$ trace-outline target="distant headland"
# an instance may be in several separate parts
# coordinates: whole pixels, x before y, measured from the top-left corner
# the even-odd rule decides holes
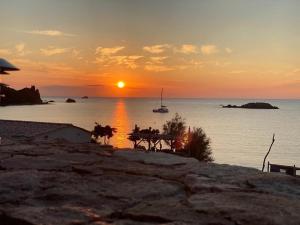
[[[240,106],[234,105],[229,105],[231,104],[224,106],[223,104],[222,107],[225,108],[236,108],[253,109],[280,109],[276,106],[272,106],[271,104],[262,102],[256,102],[254,103],[248,103]]]
[[[24,88],[20,90],[16,90],[7,86],[8,85],[2,84],[1,85],[1,97],[0,106],[19,105],[27,105],[44,104],[40,96],[39,90],[34,87],[36,86],[31,86],[31,88]]]

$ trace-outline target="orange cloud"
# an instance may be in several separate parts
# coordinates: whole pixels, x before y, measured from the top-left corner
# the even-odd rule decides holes
[[[167,48],[170,48],[170,45],[166,44],[162,44],[162,45],[145,46],[143,48],[144,51],[154,54],[159,54],[165,52]]]
[[[47,56],[51,56],[65,53],[69,51],[69,49],[67,48],[60,48],[50,47],[46,49],[40,49],[40,51],[43,55]]]
[[[204,45],[202,46],[201,47],[201,52],[205,55],[209,55],[217,53],[219,51],[217,47],[214,45]]]
[[[115,54],[119,52],[125,48],[124,46],[118,46],[110,48],[105,48],[100,46],[96,48],[96,50],[95,54],[98,55],[98,54],[100,55],[104,55],[106,56]]]
[[[173,68],[163,65],[146,65],[145,68],[145,70],[156,72],[163,72],[175,70]]]
[[[15,47],[17,54],[17,55],[22,56],[24,56],[30,53],[30,51],[26,51],[25,49],[25,45],[24,43],[20,43],[15,46]]]
[[[185,54],[193,54],[198,53],[198,47],[195,45],[187,44],[182,45],[179,49],[175,49],[176,52],[179,52]]]

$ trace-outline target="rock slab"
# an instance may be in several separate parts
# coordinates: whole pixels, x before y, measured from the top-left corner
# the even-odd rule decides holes
[[[0,147],[0,225],[43,225],[58,224],[62,225],[101,224],[176,224],[261,225],[300,225],[300,182],[298,178],[277,174],[264,174],[255,169],[235,166],[201,163],[196,160],[163,153],[126,151],[116,151],[109,149],[104,149],[94,144],[75,144],[61,143],[43,144],[27,143],[25,148],[22,144],[13,144]]]

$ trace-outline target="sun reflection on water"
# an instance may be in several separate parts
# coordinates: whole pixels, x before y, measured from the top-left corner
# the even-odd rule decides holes
[[[117,103],[116,102],[115,110],[113,116],[113,123],[115,127],[116,129],[117,127],[117,133],[115,137],[112,139],[114,139],[113,143],[115,147],[124,148],[124,147],[128,147],[128,143],[127,136],[129,130],[130,132],[130,127],[128,115],[126,108],[126,103],[125,105],[124,99],[119,99]]]

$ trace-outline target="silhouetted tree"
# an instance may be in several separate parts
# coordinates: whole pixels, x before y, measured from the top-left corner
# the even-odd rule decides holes
[[[98,141],[99,137],[104,139],[103,140],[104,144],[108,144],[109,143],[109,139],[117,132],[117,129],[115,128],[113,128],[108,125],[107,125],[104,127],[97,123],[94,124],[96,124],[93,131],[92,132],[92,136],[96,143]]]
[[[202,128],[194,128],[193,131],[188,133],[188,137],[184,149],[188,155],[197,159],[200,161],[210,162],[214,160],[212,156],[212,152],[210,144],[210,140],[206,135]]]
[[[130,133],[128,139],[133,142],[134,142],[134,149],[138,148],[137,141],[141,140],[140,139],[137,135],[140,131],[140,129],[136,124],[135,127],[132,131],[132,133]]]
[[[179,150],[183,149],[184,145],[186,130],[186,124],[184,119],[177,113],[176,113],[174,117],[169,121],[165,121],[167,122],[163,125],[163,134],[170,135],[174,137],[175,138],[173,142],[169,141],[165,141],[167,145],[168,145],[172,148],[171,149]]]
[[[157,138],[156,140],[155,135],[159,134],[161,132],[157,129],[153,129],[150,127],[147,129],[140,129],[136,124],[135,127],[129,135],[128,139],[133,142],[134,142],[134,148],[139,148],[143,147],[139,145],[136,143],[141,140],[141,139],[138,134],[143,134],[146,136],[145,140],[147,141],[148,145],[148,149],[152,148],[151,147],[151,143],[155,144],[157,142]]]

